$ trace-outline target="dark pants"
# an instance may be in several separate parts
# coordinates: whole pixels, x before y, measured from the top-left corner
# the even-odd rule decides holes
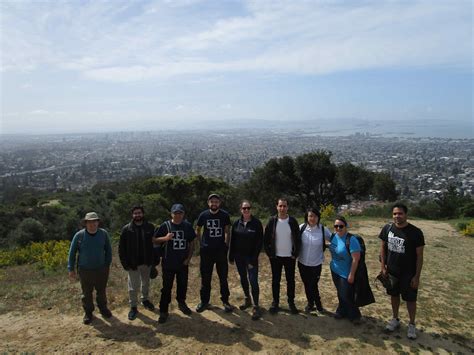
[[[280,285],[282,270],[284,267],[287,284],[287,295],[289,304],[293,304],[295,296],[295,270],[296,260],[291,257],[278,257],[270,258],[272,276],[272,288],[273,302],[279,305],[280,293]]]
[[[202,248],[200,252],[200,271],[202,280],[200,294],[202,304],[203,303],[209,303],[210,299],[211,285],[212,276],[214,264],[216,264],[216,268],[220,283],[220,293],[222,302],[227,303],[230,295],[227,278],[228,276],[228,269],[227,250],[217,250]]]
[[[81,297],[83,308],[86,313],[91,313],[94,311],[93,294],[93,290],[96,289],[96,300],[98,308],[102,310],[107,308],[107,304],[106,289],[109,273],[109,268],[108,266],[101,269],[93,270],[89,270],[79,269],[79,275],[82,292],[82,297]]]
[[[252,260],[251,257],[239,255],[235,255],[235,261],[240,277],[241,284],[246,298],[250,299],[249,284],[249,280],[252,290],[252,297],[254,305],[257,306],[259,305],[259,295],[258,272],[258,260]],[[248,268],[250,263],[254,267]]]
[[[186,299],[188,279],[188,271],[189,267],[187,265],[183,265],[180,270],[170,270],[162,269],[162,285],[160,303],[160,313],[168,313],[168,308],[171,301],[171,295],[173,284],[175,277],[177,284],[176,299],[178,303],[184,303]]]
[[[348,283],[347,279],[346,279],[331,271],[334,284],[337,290],[337,294],[339,303],[336,313],[343,317],[347,318],[351,320],[357,319],[361,317],[361,314],[358,307],[354,304],[354,285]]]
[[[298,262],[298,267],[300,274],[302,280],[304,285],[307,301],[309,306],[316,306],[319,310],[322,306],[318,285],[320,278],[322,267],[322,265],[314,266],[308,266],[301,264],[303,263]]]

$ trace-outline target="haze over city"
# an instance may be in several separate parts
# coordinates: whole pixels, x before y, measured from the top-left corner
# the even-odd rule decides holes
[[[383,131],[406,125],[400,133],[412,130],[410,123],[419,122],[417,135],[435,127],[446,136],[472,138],[473,89],[472,58],[472,2],[467,0],[443,1],[206,1],[193,0],[172,1],[5,1],[0,2],[1,22],[1,111],[0,134],[31,134],[150,130],[181,128],[247,127],[254,120],[271,127],[275,122],[298,122],[322,131],[330,125],[335,132],[349,121],[368,128],[384,126]]]

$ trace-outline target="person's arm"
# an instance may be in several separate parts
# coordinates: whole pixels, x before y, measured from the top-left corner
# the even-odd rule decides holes
[[[380,255],[381,273],[384,275],[386,275],[387,271],[386,258],[386,242],[382,240],[381,243],[380,251]]]
[[[104,230],[105,236],[105,243],[104,247],[105,263],[109,268],[112,262],[112,250],[110,240],[108,233]]]
[[[230,245],[230,224],[228,224],[224,227],[225,239],[225,243],[228,248]]]
[[[119,257],[121,264],[125,270],[126,270],[130,269],[127,263],[127,252],[126,233],[126,228],[124,227],[121,232],[119,243],[118,251],[119,253]]]
[[[273,227],[272,226],[272,220],[270,217],[270,219],[266,225],[264,231],[264,237],[263,244],[265,252],[270,258],[271,255],[271,247],[272,231]]]
[[[411,279],[410,285],[412,288],[417,289],[419,285],[419,282],[422,268],[423,264],[423,258],[424,246],[420,246],[416,248],[416,258],[417,256],[416,264],[416,272],[415,276]]]
[[[165,224],[162,224],[155,232],[153,238],[152,238],[154,246],[155,245],[160,245],[172,239],[174,234],[170,232],[166,233],[168,230]]]
[[[358,265],[360,258],[360,252],[354,252],[352,253],[351,254],[352,260],[350,272],[347,279],[349,284],[353,284],[354,282],[355,275],[358,267]]]
[[[254,252],[253,257],[254,262],[257,261],[261,251],[263,243],[263,227],[260,221],[258,224],[256,230],[256,239],[255,248]]]
[[[187,258],[184,260],[183,264],[185,265],[189,265],[189,264],[194,252],[196,239],[196,235],[194,230],[190,224],[189,231],[190,234],[191,232],[191,239],[189,242],[189,249]]]
[[[229,255],[228,254],[229,263],[233,264],[234,263],[235,241],[236,236],[235,229],[237,228],[238,222],[237,220],[232,227],[231,230],[230,234],[231,236],[230,238]]]
[[[77,244],[78,234],[76,234],[73,239],[71,243],[69,252],[68,257],[68,272],[69,278],[74,281],[77,277],[75,270],[76,257],[77,251]]]

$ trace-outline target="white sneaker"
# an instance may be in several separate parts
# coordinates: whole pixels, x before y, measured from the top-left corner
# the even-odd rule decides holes
[[[394,318],[390,320],[385,327],[385,330],[391,332],[392,332],[400,327],[400,322],[398,318]]]
[[[415,324],[411,324],[411,322],[408,326],[407,337],[410,339],[416,339],[417,337],[416,333],[416,329]]]

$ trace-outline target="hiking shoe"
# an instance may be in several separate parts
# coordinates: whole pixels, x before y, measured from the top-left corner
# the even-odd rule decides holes
[[[200,302],[196,308],[196,310],[198,313],[202,313],[205,310],[209,308],[209,303],[205,303],[201,302],[201,304]]]
[[[188,307],[186,303],[182,302],[180,303],[178,303],[178,307],[182,313],[186,315],[190,315],[192,314],[192,310]]]
[[[165,312],[161,313],[160,311],[160,317],[159,315],[158,323],[162,324],[166,322],[168,317],[168,313],[163,313]]]
[[[260,319],[261,315],[261,312],[259,307],[257,306],[255,306],[252,311],[252,315],[251,318],[252,320],[256,320]]]
[[[137,307],[131,307],[131,308],[128,314],[128,319],[131,320],[135,320],[137,316],[138,312]]]
[[[104,308],[100,309],[100,311],[101,315],[105,318],[109,318],[113,316],[112,315],[111,311],[107,308]]]
[[[407,334],[408,339],[412,339],[413,340],[417,338],[416,329],[415,324],[409,323],[408,327]]]
[[[305,313],[312,313],[310,312],[315,311],[316,308],[312,305],[310,305],[308,304],[305,308]]]
[[[84,317],[83,318],[83,323],[87,325],[91,323],[93,318],[93,314],[91,313],[85,313]]]
[[[269,309],[269,312],[272,314],[276,314],[278,313],[280,309],[278,303],[275,302],[274,301]]]
[[[239,307],[240,310],[245,310],[252,306],[252,302],[251,302],[250,298],[246,297],[244,303],[241,305]]]
[[[153,311],[155,310],[155,306],[148,300],[144,300],[143,302],[142,300],[142,305],[143,305],[145,309],[152,311]]]
[[[234,309],[234,307],[227,302],[223,302],[224,310],[226,313],[231,313]]]
[[[290,313],[293,314],[298,314],[299,312],[299,311],[295,305],[294,303],[290,303],[289,305]]]
[[[385,327],[385,330],[389,332],[392,332],[399,328],[400,328],[400,322],[398,318],[394,318],[390,320]]]

